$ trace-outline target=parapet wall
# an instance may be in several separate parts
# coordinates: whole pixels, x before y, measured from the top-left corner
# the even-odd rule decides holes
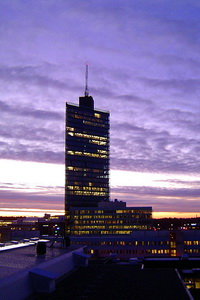
[[[41,272],[46,271],[47,275],[50,272],[55,275],[56,280],[57,279],[70,272],[74,270],[77,266],[76,260],[74,256],[78,254],[83,255],[83,248],[80,248],[73,251],[68,252],[62,255],[56,257],[50,260],[44,262],[26,270],[23,270],[16,273],[0,280],[0,299],[3,300],[25,300],[36,292],[37,292],[34,287],[33,280],[32,281],[31,271],[34,271],[34,269],[41,270]],[[41,285],[43,284],[41,280]]]

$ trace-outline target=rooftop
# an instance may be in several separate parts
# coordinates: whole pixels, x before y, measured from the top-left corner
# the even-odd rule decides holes
[[[53,247],[47,247],[46,255],[37,255],[36,250],[36,243],[31,243],[30,245],[5,251],[0,251],[0,266],[1,270],[0,277],[0,293],[3,300],[8,300],[13,299],[14,294],[16,300],[26,299],[33,300],[43,300],[72,299],[114,299],[161,300],[178,300],[176,299],[186,300],[193,299],[183,283],[178,272],[173,268],[148,268],[141,269],[141,264],[134,265],[119,263],[109,263],[110,260],[106,261],[102,261],[91,260],[90,264],[86,267],[78,267],[74,265],[74,254],[82,250],[75,248],[64,249]],[[30,272],[34,270],[46,273],[51,272],[56,275],[56,290],[51,290],[51,294],[46,294],[33,290]],[[40,280],[38,285],[42,286]],[[28,285],[28,292],[26,290]]]
[[[56,287],[56,280],[67,274],[79,266],[87,264],[88,257],[83,254],[83,247],[70,247],[67,249],[58,248],[58,244],[53,247],[48,246],[46,249],[46,255],[44,249],[44,240],[41,241],[37,248],[36,242],[19,248],[19,245],[13,245],[17,247],[11,249],[5,246],[3,251],[0,252],[0,266],[1,270],[0,275],[0,300],[18,300],[27,299],[36,293],[51,293]]]
[[[177,272],[173,269],[160,269],[154,270],[150,269],[140,270],[137,266],[129,265],[91,265],[86,268],[80,268],[58,283],[55,291],[46,297],[38,295],[33,300],[43,300],[86,299],[113,299],[118,300],[116,299],[158,300],[162,299],[163,300],[178,300],[176,299],[187,300],[192,299],[180,280]]]
[[[42,256],[38,256],[36,253],[36,245],[35,243],[31,243],[29,244],[24,244],[24,247],[17,247],[16,248],[17,244],[15,249],[9,249],[6,251],[1,251],[0,254],[0,268],[1,270],[0,275],[0,279],[14,274],[25,269],[33,268],[34,267],[42,263],[50,260],[67,252],[65,250],[58,248],[51,248],[47,247],[46,255]]]

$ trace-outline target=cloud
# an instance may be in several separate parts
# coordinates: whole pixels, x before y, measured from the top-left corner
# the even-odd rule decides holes
[[[160,79],[154,78],[156,79],[150,78],[139,78],[142,82],[149,86],[153,88],[160,88],[168,90],[175,90],[180,93],[180,92],[185,94],[196,94],[199,92],[200,88],[199,89],[200,79],[196,78],[197,79],[178,79],[178,80],[174,78],[166,79]]]
[[[0,139],[1,147],[0,151],[1,159],[16,159],[23,160],[59,163],[59,164],[64,162],[64,117],[61,113],[54,111],[40,110],[23,106],[9,105],[2,101],[0,101],[1,116],[0,125]],[[15,122],[8,122],[11,118]],[[63,122],[62,128],[60,122]]]
[[[27,189],[27,185],[20,184],[17,188],[15,184],[7,183],[1,183],[0,198],[0,202],[1,208],[11,208],[15,207],[20,208],[40,208],[48,210],[49,209],[64,209],[64,188],[59,186],[37,186],[33,189]]]
[[[30,147],[25,147],[21,146],[19,150],[18,147],[10,149],[11,150],[4,150],[0,151],[1,155],[1,159],[11,159],[24,161],[41,162],[48,163],[63,164],[64,162],[64,152],[60,152],[56,151],[55,152],[42,149],[39,148],[35,150]]]
[[[187,121],[181,126],[177,127],[181,133],[181,127],[185,129],[181,134],[175,133],[170,133],[170,127],[168,131],[162,131],[162,129],[139,127],[127,122],[125,123],[115,123],[113,126],[113,132],[111,136],[111,167],[117,169],[127,169],[137,171],[166,172],[199,172],[200,162],[198,154],[200,150],[200,147],[198,139],[189,137],[196,132],[196,126],[192,123],[187,127]],[[179,122],[178,118],[176,118],[175,123]],[[165,117],[168,117],[167,113]],[[168,122],[169,118],[167,118]]]
[[[73,90],[78,87],[72,84],[73,80],[67,80],[67,77],[65,83],[63,80],[59,80],[55,78],[57,76],[51,77],[48,74],[49,71],[51,75],[53,71],[57,74],[55,65],[52,69],[51,64],[42,64],[44,65],[36,66],[23,65],[15,66],[11,66],[1,65],[0,68],[0,80],[2,83],[12,85],[13,83],[20,84],[20,88],[25,87],[23,88],[27,88],[30,86],[44,88],[47,90],[48,88],[57,89],[62,91]]]
[[[127,202],[127,206],[152,206],[154,211],[178,211],[199,212],[199,202],[200,198],[199,197],[200,191],[198,185],[197,188],[189,189],[185,188],[173,189],[158,188],[148,187],[127,187],[111,188],[111,194],[112,198],[117,198],[121,200],[122,199]]]
[[[199,6],[198,1],[176,1],[168,0],[160,1],[154,0],[134,1],[108,0],[103,2],[86,0],[52,1],[28,1],[25,6],[20,0],[0,3],[1,12],[0,29],[1,36],[0,69],[0,158],[64,164],[65,97],[71,102],[77,102],[80,95],[84,93],[85,77],[85,62],[89,63],[89,90],[95,101],[95,107],[110,111],[111,128],[110,132],[111,168],[144,172],[200,174],[200,160],[199,83]],[[132,195],[147,204],[149,195],[153,203],[157,201],[157,206],[164,207],[164,202],[158,199],[167,195],[174,199],[187,194],[189,201],[195,192],[191,189],[175,192],[164,190],[131,190],[130,195],[126,189],[126,197],[130,200]],[[188,187],[187,182],[177,182],[177,185]],[[122,187],[120,196],[124,192]],[[176,205],[170,202],[170,206]]]
[[[26,117],[30,117],[43,120],[61,120],[63,117],[64,116],[60,113],[53,111],[51,111],[36,109],[33,108],[31,109],[27,107],[24,107],[20,105],[17,106],[16,104],[12,105],[9,105],[2,101],[0,101],[0,107],[1,113],[8,113],[14,116],[19,115],[17,116]]]

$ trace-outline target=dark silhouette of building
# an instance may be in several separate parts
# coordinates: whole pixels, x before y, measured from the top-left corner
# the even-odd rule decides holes
[[[90,96],[79,97],[79,106],[66,103],[66,155],[65,159],[66,171],[66,177],[65,202],[67,211],[71,207],[96,207],[98,202],[109,201],[109,113],[97,110],[94,110],[94,99]]]
[[[109,202],[109,112],[94,109],[94,100],[89,94],[87,84],[88,71],[86,67],[86,82],[85,95],[79,98],[79,105],[77,105],[66,103],[66,136],[65,140],[66,144],[65,155],[65,198],[66,226],[66,233],[70,235],[70,208],[75,207],[97,207],[99,202]]]
[[[180,230],[178,229],[185,230],[199,230],[200,228],[200,218],[198,217],[194,218],[168,218],[154,219],[153,222],[153,228],[157,230]]]

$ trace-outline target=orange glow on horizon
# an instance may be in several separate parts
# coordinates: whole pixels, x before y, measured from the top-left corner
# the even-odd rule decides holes
[[[56,210],[51,209],[47,210],[43,209],[23,209],[15,208],[11,209],[9,208],[5,208],[0,210],[0,216],[4,216],[11,217],[17,216],[34,217],[42,217],[45,215],[43,214],[58,215],[64,215],[64,210]]]
[[[42,217],[45,215],[43,214],[60,215],[64,215],[64,210],[48,209],[50,210],[40,209],[22,209],[16,208],[18,209],[12,208],[14,209],[9,208],[5,208],[0,210],[0,216],[5,216],[10,217],[17,216],[36,217]],[[153,211],[152,216],[154,219],[165,218],[191,218],[200,217],[200,212],[154,212]]]
[[[154,212],[153,211],[152,216],[154,219],[165,218],[193,218],[200,217],[200,212]]]

